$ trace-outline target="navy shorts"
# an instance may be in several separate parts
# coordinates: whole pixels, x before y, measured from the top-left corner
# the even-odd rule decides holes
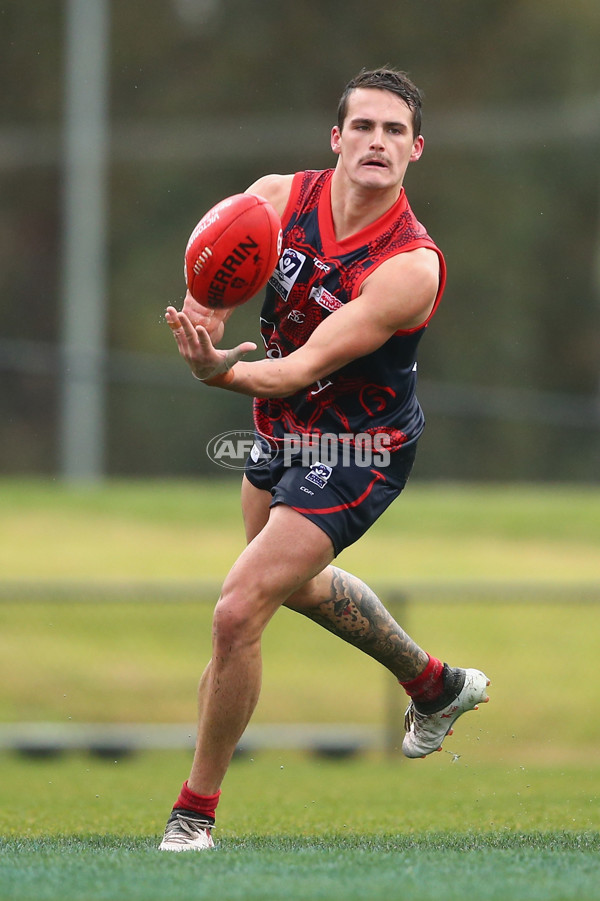
[[[271,451],[267,442],[262,436],[255,435],[255,444],[245,464],[245,475],[254,487],[272,492],[271,506],[285,504],[309,519],[322,529],[331,539],[336,556],[362,536],[402,491],[409,477],[416,454],[416,440],[389,454],[385,465],[357,463],[354,454],[349,453],[342,459],[310,462],[300,450],[295,454]]]

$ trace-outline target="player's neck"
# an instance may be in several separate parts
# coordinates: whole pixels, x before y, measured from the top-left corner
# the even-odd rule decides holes
[[[380,189],[369,188],[348,182],[337,169],[333,174],[331,184],[331,207],[336,239],[342,241],[369,226],[387,212],[397,202],[402,190],[402,184]]]

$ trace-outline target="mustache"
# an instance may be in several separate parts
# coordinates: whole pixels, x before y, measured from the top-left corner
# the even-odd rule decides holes
[[[380,154],[368,154],[361,158],[360,159],[360,163],[373,162],[377,162],[389,166],[389,161],[384,155]]]

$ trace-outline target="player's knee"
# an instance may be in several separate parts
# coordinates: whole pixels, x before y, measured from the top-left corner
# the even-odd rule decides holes
[[[246,600],[225,594],[220,597],[215,609],[213,619],[213,644],[217,653],[228,654],[237,648],[249,645],[259,640],[264,628],[252,607]]]

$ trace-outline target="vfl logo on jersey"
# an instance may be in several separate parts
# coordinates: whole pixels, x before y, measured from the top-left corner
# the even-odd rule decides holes
[[[323,287],[318,287],[311,290],[309,297],[314,300],[325,309],[332,312],[343,305],[341,301]]]
[[[311,465],[309,473],[305,477],[306,480],[314,484],[321,489],[325,487],[332,473],[332,468],[320,462],[317,462]]]
[[[277,291],[284,301],[287,301],[290,293],[298,277],[303,264],[306,259],[305,255],[291,248],[286,248],[279,260],[276,268],[268,283]]]

